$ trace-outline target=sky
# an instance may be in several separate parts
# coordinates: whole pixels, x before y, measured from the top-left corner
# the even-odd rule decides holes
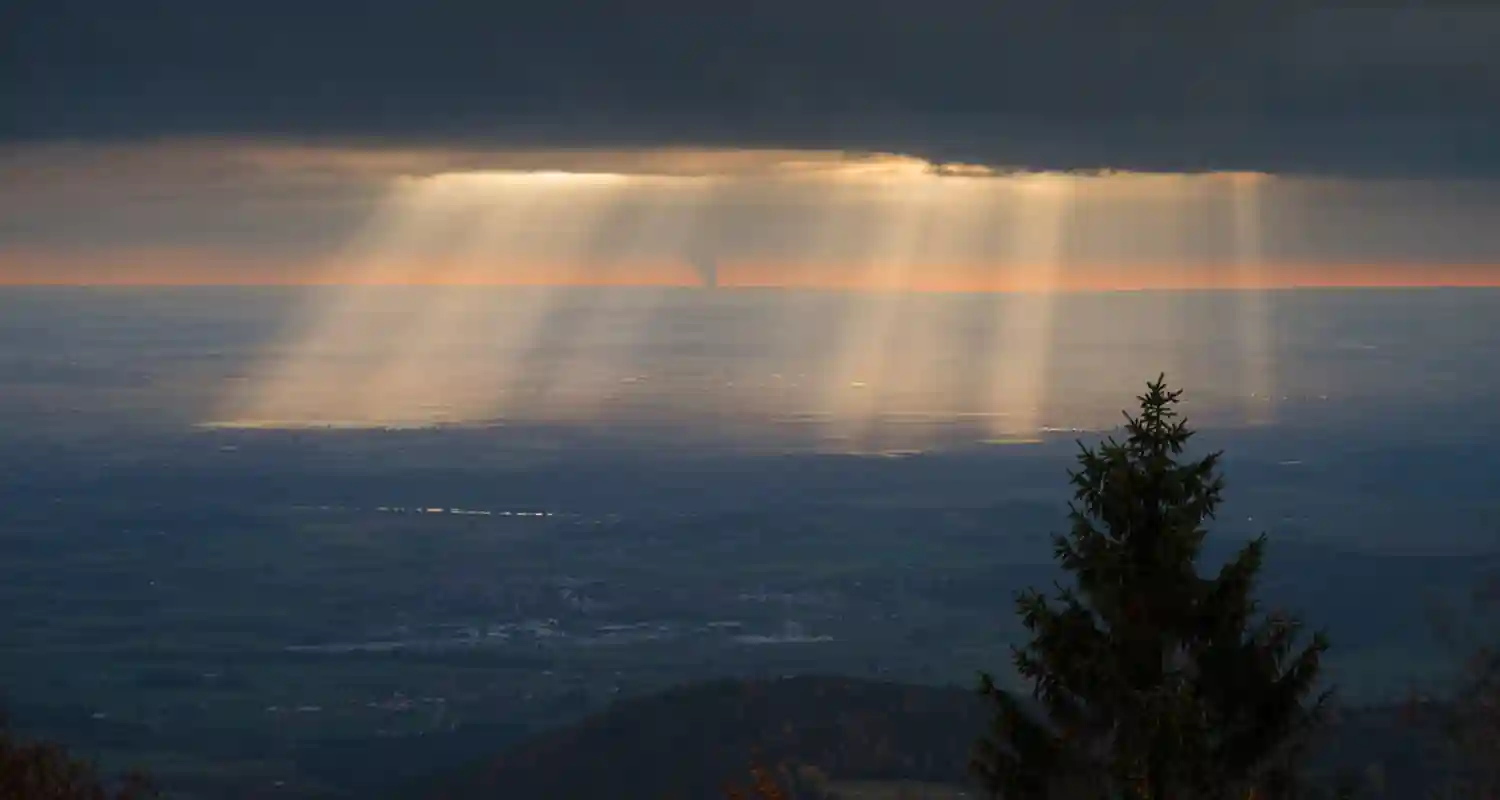
[[[0,12],[0,283],[22,283],[659,283],[983,289],[1500,283],[1500,47],[1500,10],[1479,4],[1389,3],[1366,7],[1281,0],[1009,3],[977,0],[722,4],[662,0],[528,3],[268,0],[207,6],[184,0],[18,0]]]

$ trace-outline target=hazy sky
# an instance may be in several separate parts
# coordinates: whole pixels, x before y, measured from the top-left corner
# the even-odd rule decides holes
[[[1225,265],[1254,259],[1272,282],[1496,283],[1500,273],[1500,47],[1500,9],[1416,2],[1355,9],[1304,2],[1007,3],[984,0],[721,4],[689,2],[264,2],[206,5],[185,0],[20,0],[0,16],[0,281],[280,281],[357,279],[399,250],[406,279],[694,282],[711,263],[721,283],[882,283],[872,265],[903,257],[927,265],[895,282],[943,288],[1026,284],[996,277],[995,264],[1053,260],[1084,285],[1223,282]],[[898,161],[889,181],[838,165],[809,180],[802,168],[854,150],[1033,171],[1107,169],[1159,173],[1274,173],[1274,181],[1200,177],[1153,183],[1117,177],[1030,183],[1012,178],[937,179]],[[631,174],[613,185],[459,180],[458,173],[522,169]]]

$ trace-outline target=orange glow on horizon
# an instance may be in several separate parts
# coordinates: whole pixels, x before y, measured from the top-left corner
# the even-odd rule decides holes
[[[1058,292],[1095,291],[1444,287],[1500,288],[1500,264],[1265,264],[1253,278],[1227,264],[1066,264],[1049,277],[1042,267],[1013,264],[915,264],[895,279],[871,265],[842,263],[764,263],[724,261],[717,267],[719,288],[776,288],[830,290],[896,290],[939,293],[1040,291],[1049,285]],[[457,264],[450,262],[403,265],[377,273],[395,278],[371,279],[366,264],[331,264],[322,259],[269,258],[191,248],[151,248],[102,252],[0,251],[0,286],[343,286],[366,285],[460,286],[698,286],[701,279],[689,263],[666,261],[592,264],[508,263]]]

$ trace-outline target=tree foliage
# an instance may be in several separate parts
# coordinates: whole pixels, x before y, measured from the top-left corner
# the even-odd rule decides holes
[[[1458,688],[1450,703],[1441,704],[1446,731],[1457,754],[1457,775],[1450,779],[1449,793],[1478,800],[1500,800],[1500,625],[1500,575],[1483,582],[1474,595],[1471,609],[1444,609],[1447,613],[1439,620],[1438,637],[1456,651],[1459,662]]]
[[[1482,800],[1500,800],[1500,652],[1492,645],[1480,648],[1472,657],[1470,678],[1456,706],[1455,740],[1465,757],[1472,797]]]
[[[750,768],[751,782],[748,787],[732,786],[726,788],[726,800],[791,800],[774,775],[770,770],[759,764],[755,764]]]
[[[730,785],[724,789],[726,800],[833,800],[836,796],[829,791],[827,775],[820,768],[805,764],[782,763],[773,769],[765,766],[759,759],[754,759],[750,768],[750,783],[744,786]]]
[[[93,765],[70,754],[64,746],[49,742],[23,740],[12,733],[0,719],[0,798],[7,800],[147,800],[158,796],[150,781],[140,774],[130,774],[112,782],[101,778]]]
[[[1014,666],[1032,689],[1034,704],[998,688],[990,674],[981,675],[980,692],[993,703],[993,726],[977,747],[971,768],[989,792],[1008,799],[1061,797],[1118,798],[1141,800],[1278,796],[1288,793],[1307,735],[1321,719],[1328,693],[1313,694],[1327,640],[1318,633],[1307,646],[1298,645],[1302,626],[1294,617],[1262,612],[1252,595],[1267,544],[1264,535],[1249,542],[1212,577],[1200,577],[1196,561],[1224,490],[1218,451],[1192,461],[1183,454],[1194,434],[1176,410],[1182,392],[1169,390],[1162,375],[1139,398],[1139,415],[1127,415],[1123,442],[1111,437],[1094,449],[1080,444],[1077,470],[1071,472],[1070,533],[1054,536],[1055,556],[1074,583],[1049,597],[1034,589],[1019,593],[1015,606],[1032,640],[1014,651]]]

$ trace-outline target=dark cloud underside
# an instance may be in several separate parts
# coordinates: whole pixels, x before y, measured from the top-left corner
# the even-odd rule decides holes
[[[562,2],[531,3],[317,0],[205,3],[186,0],[23,0],[0,13],[1,134],[13,140],[216,134],[595,146],[664,144],[865,148],[1050,168],[1220,169],[1467,176],[1499,176],[1500,12],[1479,6],[1344,9],[1291,2],[1012,3],[974,0],[931,2]]]

